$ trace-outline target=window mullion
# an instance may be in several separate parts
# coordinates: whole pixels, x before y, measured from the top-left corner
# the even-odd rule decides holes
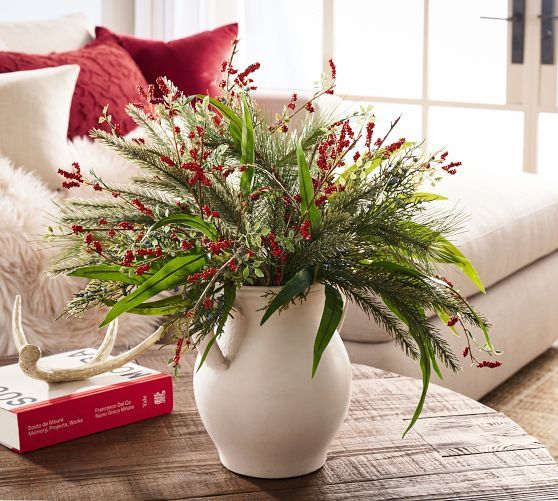
[[[334,56],[334,0],[323,0],[322,7],[322,72],[327,74],[329,71],[329,60]]]

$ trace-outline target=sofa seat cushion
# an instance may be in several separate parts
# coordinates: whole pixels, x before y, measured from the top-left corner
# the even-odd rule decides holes
[[[436,202],[437,207],[456,207],[471,217],[464,221],[463,230],[451,239],[473,263],[487,289],[510,275],[558,249],[558,178],[547,177],[524,173],[504,174],[466,173],[464,168],[462,173],[446,179],[436,187],[428,190],[448,197],[447,201]],[[365,342],[383,342],[391,339],[384,331],[354,306],[350,305],[342,330],[343,338]],[[442,270],[443,274],[452,281],[464,296],[469,297],[479,292],[471,282],[457,271],[448,268]]]

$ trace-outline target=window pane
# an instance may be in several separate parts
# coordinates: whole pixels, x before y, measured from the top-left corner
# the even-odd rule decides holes
[[[5,4],[0,13],[0,22],[11,21],[28,21],[48,19],[54,18],[77,12],[85,12],[89,17],[93,24],[102,24],[101,14],[102,4],[102,0],[51,0],[47,1],[43,0],[20,0],[16,2],[9,2],[9,9]]]
[[[479,19],[481,16],[508,17],[508,0],[429,0],[429,95],[430,99],[486,103],[505,103],[506,97],[507,53],[508,23],[504,21]]]
[[[334,56],[338,69],[338,92],[356,95],[396,97],[420,97],[422,92],[422,52],[423,0],[354,0],[348,1],[334,0]]]
[[[430,150],[447,147],[452,160],[463,161],[463,169],[468,171],[477,170],[509,172],[523,170],[523,112],[441,107],[433,107],[430,111],[430,119],[428,136]]]
[[[558,113],[539,113],[538,136],[538,152],[537,173],[558,175],[558,158],[556,152],[556,139],[558,131]]]
[[[240,37],[242,41],[240,47],[239,60],[244,65],[256,62],[261,62],[261,68],[255,75],[256,84],[261,88],[296,89],[311,89],[314,83],[319,80],[322,70],[321,52],[322,46],[322,0],[281,0],[244,0],[244,22],[240,22]]]

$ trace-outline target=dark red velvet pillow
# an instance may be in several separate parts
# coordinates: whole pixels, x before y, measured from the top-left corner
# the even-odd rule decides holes
[[[210,31],[206,31],[192,36],[168,42],[143,39],[126,35],[118,35],[103,27],[96,27],[96,34],[98,41],[111,40],[115,41],[128,51],[139,67],[148,83],[154,84],[157,77],[166,76],[183,92],[188,95],[200,93],[207,94],[214,96],[218,95],[217,83],[220,76],[221,63],[230,57],[231,43],[237,36],[238,24],[230,24]]]
[[[130,102],[137,101],[137,85],[147,86],[145,80],[140,70],[127,52],[115,43],[94,41],[80,49],[73,51],[40,55],[0,51],[0,73],[38,69],[69,64],[76,64],[81,66],[72,101],[68,133],[69,138],[87,135],[89,130],[98,125],[98,118],[101,114],[103,106],[109,104],[109,112],[112,116],[112,122],[119,122],[123,135],[135,128],[135,123],[125,114],[124,106]]]

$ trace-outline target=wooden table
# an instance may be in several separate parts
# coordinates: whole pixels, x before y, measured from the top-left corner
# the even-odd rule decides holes
[[[177,499],[192,498],[242,500],[284,499],[293,500],[356,499],[379,500],[394,499],[451,500],[558,499],[558,468],[546,449],[507,417],[468,398],[437,386],[432,386],[422,417],[405,439],[400,436],[420,394],[420,383],[416,380],[360,365],[353,365],[354,382],[352,402],[347,419],[331,446],[328,461],[321,470],[306,476],[283,480],[260,480],[233,474],[220,465],[216,451],[200,420],[193,397],[191,377],[193,356],[187,356],[183,361],[184,370],[175,388],[175,409],[172,414],[21,455],[0,447],[0,499],[112,500],[143,499]],[[141,357],[138,363],[155,368],[164,368],[169,352],[154,350]],[[0,365],[14,360],[0,359]]]

